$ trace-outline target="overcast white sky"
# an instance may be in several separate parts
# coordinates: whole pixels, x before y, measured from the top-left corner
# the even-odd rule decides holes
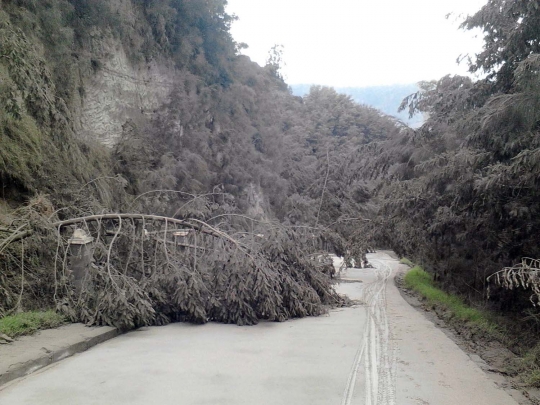
[[[481,36],[459,30],[460,14],[472,14],[483,6],[488,0],[228,0],[228,13],[237,15],[241,19],[233,24],[232,33],[237,42],[246,42],[250,47],[242,52],[259,64],[264,65],[271,47],[276,44],[283,44],[284,52],[286,81],[290,84],[316,84],[336,86],[366,86],[417,82],[421,80],[437,79],[447,74],[466,74],[466,65],[456,65],[456,58],[461,54],[478,52],[481,48]],[[445,18],[447,13],[454,13],[453,17]]]

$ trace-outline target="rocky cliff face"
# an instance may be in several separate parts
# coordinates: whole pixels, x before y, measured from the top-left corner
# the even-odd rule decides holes
[[[264,194],[260,186],[250,183],[246,189],[246,200],[248,205],[246,213],[250,217],[262,220],[268,219],[267,214],[268,209],[268,205],[264,198]]]
[[[128,58],[122,45],[118,42],[111,39],[104,41],[96,41],[96,47],[99,47],[100,64],[95,73],[86,79],[84,86],[85,91],[81,101],[80,117],[77,121],[77,133],[83,138],[96,140],[108,146],[113,146],[122,133],[122,127],[128,119],[136,122],[153,113],[160,106],[167,101],[174,84],[175,69],[164,62],[154,62],[142,64],[133,64]]]
[[[125,46],[119,39],[112,36],[110,32],[96,29],[91,34],[90,51],[95,61],[94,72],[83,80],[84,92],[81,99],[81,107],[76,120],[76,130],[79,136],[88,140],[96,140],[109,147],[115,144],[122,132],[122,127],[128,119],[136,122],[150,115],[164,103],[168,101],[170,92],[174,85],[175,69],[172,62],[162,58],[151,62],[133,62],[126,53]],[[136,8],[131,0],[110,0],[109,5],[112,12],[122,16],[123,23],[136,30],[137,20],[141,21],[144,18]],[[144,39],[135,37],[132,41],[139,43]]]

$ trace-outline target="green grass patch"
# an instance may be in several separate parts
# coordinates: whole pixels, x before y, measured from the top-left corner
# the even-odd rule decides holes
[[[532,387],[540,388],[540,342],[536,346],[526,352],[522,359],[522,363],[521,365],[525,371],[522,372],[522,378],[525,384]]]
[[[53,328],[60,326],[66,322],[65,318],[53,311],[48,311],[44,312],[25,312],[0,319],[0,332],[12,338],[24,335],[29,335],[35,333],[37,330]]]
[[[524,373],[523,378],[524,382],[529,386],[537,388],[540,388],[540,369],[537,369]]]
[[[498,325],[492,320],[487,312],[466,305],[460,297],[444,292],[436,286],[431,275],[423,270],[420,266],[415,266],[406,274],[404,280],[405,286],[421,295],[430,305],[438,307],[449,312],[449,318],[462,322],[468,322],[472,324],[482,331],[494,336],[502,333]]]
[[[405,258],[401,258],[400,263],[403,264],[404,264],[412,268],[413,266],[414,268],[414,263],[409,260],[410,259]]]

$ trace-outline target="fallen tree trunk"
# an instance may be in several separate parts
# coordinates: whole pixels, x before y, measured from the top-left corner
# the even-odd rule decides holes
[[[224,237],[226,234],[216,230],[212,227],[201,221],[195,220],[189,220],[196,223],[194,224],[185,220],[181,220],[173,218],[161,216],[140,214],[124,213],[126,214],[102,214],[76,218],[67,220],[54,222],[52,225],[56,227],[60,227],[77,224],[83,222],[99,221],[105,219],[109,219],[113,220],[118,219],[153,220],[162,221],[187,227],[215,237]],[[229,239],[233,239],[229,237]]]

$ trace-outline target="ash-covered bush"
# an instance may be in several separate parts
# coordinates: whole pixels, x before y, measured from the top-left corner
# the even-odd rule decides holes
[[[319,231],[301,231],[278,227],[267,229],[264,234],[250,233],[236,239],[221,231],[199,221],[181,220],[171,223],[158,217],[148,217],[133,215],[132,219],[123,217],[86,221],[88,230],[95,238],[94,262],[80,292],[72,288],[69,278],[62,279],[65,286],[59,289],[64,292],[57,307],[72,320],[94,325],[110,325],[125,329],[143,325],[161,325],[176,321],[203,323],[210,321],[252,326],[261,320],[282,321],[295,317],[316,316],[325,313],[329,308],[348,304],[347,300],[336,293],[330,276],[316,260],[320,238]],[[176,227],[183,223],[181,232]]]

